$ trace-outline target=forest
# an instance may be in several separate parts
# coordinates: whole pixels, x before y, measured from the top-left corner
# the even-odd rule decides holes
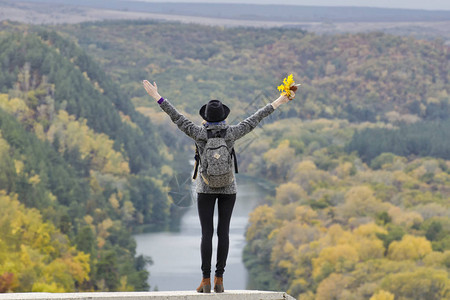
[[[222,28],[147,21],[110,21],[53,27],[31,27],[14,23],[2,24],[0,39],[2,72],[0,79],[1,139],[0,184],[2,204],[18,216],[27,214],[48,236],[47,241],[37,241],[12,227],[2,227],[16,243],[15,251],[5,251],[0,257],[1,270],[6,269],[0,280],[7,290],[109,290],[148,289],[144,267],[148,258],[135,256],[129,233],[135,228],[167,227],[172,217],[170,190],[174,174],[185,172],[193,152],[192,142],[177,135],[176,129],[145,93],[141,85],[142,78],[158,82],[159,92],[195,121],[200,122],[198,107],[210,99],[222,99],[231,107],[230,122],[240,119],[277,97],[277,87],[285,76],[292,73],[301,86],[296,98],[278,111],[236,146],[240,171],[265,181],[269,194],[250,215],[244,259],[256,289],[285,290],[297,299],[450,299],[450,141],[449,137],[450,83],[450,49],[440,40],[427,41],[378,33],[331,35],[321,36],[295,29]],[[44,262],[31,273],[13,264],[15,255],[26,256],[22,253],[35,253]],[[49,273],[49,265],[64,271],[66,277],[56,280],[49,276],[27,278],[30,274]],[[114,265],[116,272],[103,272]],[[113,274],[112,278],[101,278],[102,274]]]
[[[1,35],[0,118],[0,186],[2,201],[2,247],[0,283],[1,291],[53,291],[66,292],[78,290],[148,290],[146,264],[150,262],[149,258],[135,255],[135,242],[131,235],[138,227],[165,228],[169,226],[170,211],[166,180],[163,174],[169,158],[161,154],[160,136],[153,130],[148,119],[136,112],[132,103],[118,91],[109,77],[80,48],[53,32],[43,31],[34,34],[11,33]]]

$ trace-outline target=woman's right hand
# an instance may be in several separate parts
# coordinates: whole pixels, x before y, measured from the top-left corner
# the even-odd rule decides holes
[[[148,94],[152,97],[157,101],[161,98],[160,94],[158,93],[157,88],[156,82],[153,83],[153,85],[148,81],[147,80],[143,80],[143,85]]]
[[[288,102],[295,97],[295,94],[290,97],[292,98],[289,98],[285,95],[281,95],[279,98],[272,102],[272,105],[274,109],[277,109],[280,105]]]

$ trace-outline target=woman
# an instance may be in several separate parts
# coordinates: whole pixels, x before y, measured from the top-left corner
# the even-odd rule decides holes
[[[214,283],[214,291],[218,293],[224,292],[223,278],[229,247],[229,229],[231,217],[236,198],[236,185],[233,174],[232,182],[224,187],[213,188],[208,185],[204,176],[197,176],[198,210],[202,230],[201,249],[201,255],[202,263],[201,267],[203,278],[196,292],[205,293],[210,293],[211,287],[210,277],[211,269],[213,226],[214,207],[217,198],[219,215],[217,233],[218,237],[217,260]],[[144,79],[143,85],[149,95],[154,98],[163,110],[169,115],[171,119],[183,132],[194,140],[201,156],[205,148],[208,138],[207,129],[225,132],[223,137],[229,150],[232,149],[235,141],[253,130],[261,120],[269,115],[280,105],[289,101],[288,96],[281,96],[270,104],[260,109],[253,115],[236,125],[227,125],[225,120],[230,112],[229,108],[218,100],[212,100],[201,107],[199,113],[205,121],[202,126],[196,125],[181,114],[166,100],[158,92],[156,83],[152,84]],[[204,171],[200,159],[200,175]]]

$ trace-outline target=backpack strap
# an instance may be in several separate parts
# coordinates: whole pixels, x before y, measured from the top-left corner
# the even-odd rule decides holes
[[[234,160],[235,173],[238,173],[238,168],[237,159],[234,147],[233,147],[231,152],[231,156],[235,159]]]
[[[193,180],[195,180],[197,178],[198,168],[200,161],[200,156],[198,148],[198,146],[199,145],[195,144],[196,145],[195,156],[194,155],[195,163],[195,167],[193,176]]]

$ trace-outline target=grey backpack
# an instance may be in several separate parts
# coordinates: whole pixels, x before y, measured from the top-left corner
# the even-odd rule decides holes
[[[227,145],[224,138],[226,134],[227,129],[217,130],[207,129],[207,141],[203,153],[199,154],[198,147],[196,149],[196,153],[195,157],[196,161],[195,169],[193,179],[196,179],[198,168],[198,163],[200,163],[202,167],[201,176],[206,184],[213,188],[221,188],[229,185],[234,181],[233,168],[233,164],[232,157],[234,157],[234,165],[236,173],[238,173],[236,156],[233,148],[230,150]]]

